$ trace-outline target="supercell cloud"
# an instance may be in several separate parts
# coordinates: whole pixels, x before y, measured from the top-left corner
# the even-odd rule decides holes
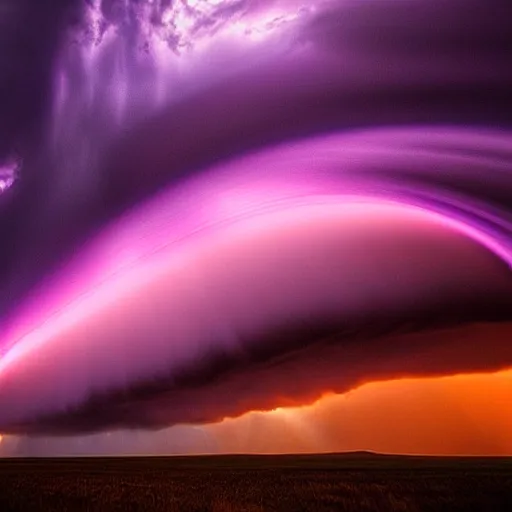
[[[512,366],[512,209],[512,132],[511,7],[500,0],[234,1],[94,1],[48,3],[37,18],[22,2],[1,4],[0,22],[24,29],[4,36],[0,54],[6,73],[0,81],[0,234],[3,243],[0,258],[0,433],[68,435],[126,428],[156,429],[183,423],[209,423],[250,411],[310,403],[326,393],[347,391],[369,381],[501,370]],[[23,92],[33,83],[41,84],[39,96],[30,98]],[[16,51],[16,37],[25,39],[27,56]]]

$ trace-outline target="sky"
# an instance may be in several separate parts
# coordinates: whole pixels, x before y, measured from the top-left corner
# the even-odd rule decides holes
[[[512,454],[508,432],[511,426],[512,360],[512,231],[510,201],[512,194],[511,71],[509,66],[511,6],[499,0],[351,0],[304,2],[297,0],[149,0],[17,1],[0,2],[0,238],[0,455],[138,454],[371,450],[398,453],[461,454]]]

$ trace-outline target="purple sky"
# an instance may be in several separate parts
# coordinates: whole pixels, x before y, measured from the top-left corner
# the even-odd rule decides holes
[[[366,380],[499,369],[511,366],[510,326],[511,297],[512,91],[510,6],[498,0],[423,0],[203,2],[103,2],[43,2],[36,9],[27,2],[7,2],[0,8],[2,73],[0,80],[0,234],[4,248],[0,256],[0,432],[65,434],[128,428],[151,429],[186,423],[206,423],[248,411],[313,400],[327,390],[346,391]],[[493,349],[481,355],[482,341]],[[470,342],[462,346],[457,331]],[[296,374],[309,375],[298,384]]]

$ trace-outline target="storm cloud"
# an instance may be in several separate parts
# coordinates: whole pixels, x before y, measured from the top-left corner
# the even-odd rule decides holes
[[[0,102],[5,115],[0,134],[5,162],[16,161],[16,177],[0,190],[1,286],[0,432],[74,434],[121,428],[159,428],[182,423],[207,423],[250,411],[312,402],[326,392],[343,392],[370,381],[404,377],[492,371],[512,366],[511,303],[512,91],[510,6],[500,1],[389,1],[357,2],[131,2],[62,3],[57,17],[48,15],[57,35],[48,36],[44,18],[30,30],[29,44],[44,41],[33,65],[7,44],[1,57],[26,63],[37,83],[47,84],[31,104],[7,85]],[[22,8],[11,7],[1,14],[29,19]],[[30,81],[15,70],[11,80]],[[27,110],[10,112],[17,100]]]

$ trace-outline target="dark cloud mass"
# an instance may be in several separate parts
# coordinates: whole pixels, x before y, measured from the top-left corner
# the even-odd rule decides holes
[[[512,260],[512,8],[509,2],[494,0],[241,1],[207,2],[85,1],[5,2],[0,3],[0,280],[0,433],[65,435],[125,428],[155,429],[182,423],[207,423],[253,410],[310,402],[329,391],[344,392],[371,380],[498,370],[512,366],[511,324]]]

